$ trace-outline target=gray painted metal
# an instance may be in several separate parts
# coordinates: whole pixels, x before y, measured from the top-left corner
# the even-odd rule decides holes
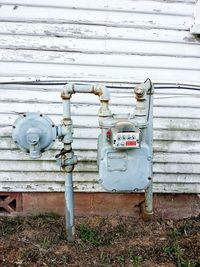
[[[18,117],[13,126],[12,136],[15,143],[19,148],[30,154],[30,158],[34,159],[40,157],[42,153],[47,150],[52,146],[56,139],[56,128],[54,124],[48,116],[37,113],[26,113]]]
[[[67,237],[68,241],[74,241],[75,237],[75,233],[74,218],[74,204],[73,185],[73,179],[72,172],[68,173],[66,173],[65,182],[65,199],[66,203],[65,207],[66,211],[65,210],[66,218],[66,223]]]
[[[116,192],[129,192],[140,191],[144,189],[148,186],[149,182],[148,177],[152,176],[151,175],[151,163],[149,160],[151,156],[149,147],[144,143],[139,148],[122,151],[114,149],[110,146],[104,147],[101,152],[101,159],[99,165],[99,169],[100,181],[102,185],[107,191]]]

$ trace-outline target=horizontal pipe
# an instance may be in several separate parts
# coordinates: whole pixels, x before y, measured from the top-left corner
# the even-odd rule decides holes
[[[98,95],[101,101],[108,101],[110,100],[110,96],[108,88],[103,85],[97,84],[96,85],[86,84],[67,83],[63,88],[61,92],[61,95],[62,99],[70,99],[73,93],[93,93],[96,95]]]
[[[93,93],[94,89],[94,86],[89,84],[73,84],[74,86],[74,93]]]

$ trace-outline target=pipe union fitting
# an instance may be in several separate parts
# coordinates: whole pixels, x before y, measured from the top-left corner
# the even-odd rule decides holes
[[[61,92],[61,98],[64,99],[70,99],[72,95],[74,92],[74,84],[72,83],[68,83],[65,85],[64,86]]]

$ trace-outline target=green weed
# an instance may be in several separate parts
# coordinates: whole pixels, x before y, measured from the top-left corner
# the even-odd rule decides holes
[[[112,266],[108,263],[109,259],[109,256],[106,252],[102,251],[101,252],[99,256],[99,260],[101,264],[102,267],[110,267]]]
[[[39,244],[42,249],[47,250],[50,246],[50,242],[46,236],[44,239],[40,241],[40,244]]]
[[[101,241],[99,233],[94,229],[93,229],[86,225],[82,224],[79,225],[77,230],[79,231],[80,238],[83,242],[91,244],[93,246],[97,246],[101,245],[102,242]]]
[[[0,226],[0,236],[6,236],[11,235],[17,232],[20,228],[23,221],[23,218],[19,216],[17,216],[13,218],[9,217],[5,217],[1,219],[2,222]]]
[[[116,256],[116,260],[117,262],[121,267],[125,267],[125,256],[121,255],[117,255],[119,256]]]
[[[184,232],[184,230],[176,229],[178,228],[174,228],[170,231],[169,236],[171,240],[171,241],[169,245],[164,247],[163,250],[164,253],[172,257],[175,261],[178,267],[192,267],[194,266],[192,262],[189,260],[185,259],[184,251],[183,250],[180,246],[178,242],[178,237],[182,235]]]
[[[137,255],[130,255],[130,261],[134,267],[141,267],[142,265],[142,257]]]
[[[65,255],[67,254],[63,255],[62,254],[60,261],[62,264],[66,264],[69,263],[69,259],[70,259],[69,255]]]

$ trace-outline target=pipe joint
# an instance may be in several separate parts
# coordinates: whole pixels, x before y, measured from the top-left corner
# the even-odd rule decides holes
[[[140,84],[135,87],[134,91],[136,100],[139,102],[144,102],[146,99],[146,95],[149,95],[153,93],[153,88],[152,83],[150,79],[147,79],[145,82]]]
[[[63,100],[67,100],[71,98],[72,94],[75,93],[74,90],[74,84],[72,83],[68,83],[65,85],[64,86],[61,92],[61,97]]]
[[[139,101],[144,101],[145,99],[145,90],[139,85],[135,87],[134,91],[136,100]]]
[[[62,125],[57,125],[57,134],[59,141],[63,142],[65,144],[69,144],[73,142],[73,129],[72,124],[66,125],[60,124]]]
[[[106,99],[106,101],[104,100],[99,101],[101,102],[101,105],[98,111],[98,116],[101,117],[111,117],[112,115],[112,113],[110,109],[109,108],[108,102]]]
[[[110,96],[109,91],[107,87],[103,85],[97,84],[98,85],[94,85],[94,94],[99,96],[100,101],[105,101],[109,102],[110,98]]]

